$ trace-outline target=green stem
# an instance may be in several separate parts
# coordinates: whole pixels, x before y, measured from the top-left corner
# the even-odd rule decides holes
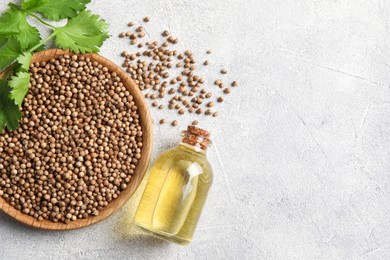
[[[9,77],[13,71],[13,68],[12,68],[15,63],[13,64],[12,64],[7,68],[9,68],[3,79],[5,79],[7,81]]]
[[[49,41],[56,36],[57,32],[58,31],[54,31],[52,34],[42,41],[30,49],[29,48],[28,52],[32,52],[34,51],[45,44]]]
[[[36,15],[30,12],[27,12],[28,15],[34,18],[40,22],[41,23],[54,29],[56,28],[56,27],[44,21]]]

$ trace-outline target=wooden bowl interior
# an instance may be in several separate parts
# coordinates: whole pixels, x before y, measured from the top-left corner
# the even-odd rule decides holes
[[[143,133],[143,147],[141,153],[142,156],[135,170],[135,172],[127,188],[121,192],[119,196],[108,204],[108,206],[101,210],[98,216],[91,216],[86,219],[78,219],[68,224],[61,223],[57,223],[47,220],[39,221],[36,219],[17,210],[0,197],[0,209],[13,218],[29,226],[42,229],[51,230],[71,230],[86,227],[101,221],[107,218],[115,212],[133,195],[143,178],[147,169],[151,153],[152,145],[152,123],[147,105],[142,95],[137,86],[131,78],[122,69],[112,62],[97,54],[83,54],[92,60],[97,62],[108,68],[109,72],[116,72],[124,84],[133,96],[136,105],[140,116],[140,123]],[[41,62],[46,61],[64,54],[72,54],[71,52],[59,49],[51,49],[35,53],[32,58],[32,62]]]

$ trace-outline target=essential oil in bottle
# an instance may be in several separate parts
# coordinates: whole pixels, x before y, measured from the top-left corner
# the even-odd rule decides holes
[[[213,179],[212,168],[206,156],[206,151],[207,147],[211,142],[209,138],[210,134],[205,130],[189,125],[187,131],[182,132],[182,140],[179,145],[164,152],[158,157],[151,169],[150,176],[136,213],[135,219],[135,223],[144,230],[152,233],[158,237],[183,245],[187,245],[192,241],[195,230],[206,200]]]

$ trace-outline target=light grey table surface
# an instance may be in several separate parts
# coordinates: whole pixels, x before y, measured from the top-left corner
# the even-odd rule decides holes
[[[240,84],[220,107],[220,116],[216,118],[196,118],[201,122],[200,126],[212,131],[214,143],[207,154],[214,168],[215,180],[193,243],[186,248],[167,243],[140,233],[130,224],[136,199],[104,222],[85,229],[67,232],[53,232],[30,229],[0,213],[0,259],[358,259],[390,259],[390,61],[389,2],[385,0],[378,1],[240,0],[170,0],[166,1],[138,0],[93,1],[87,7],[109,22],[112,36],[101,49],[102,55],[121,65],[122,59],[118,54],[125,49],[130,50],[128,42],[117,37],[118,33],[127,29],[126,22],[135,21],[138,25],[144,16],[151,16],[151,22],[146,25],[147,39],[160,39],[161,30],[167,29],[180,38],[179,49],[191,48],[199,61],[206,59],[206,49],[214,50],[208,58],[213,66],[201,69],[200,74],[206,77],[210,86],[222,66],[226,66],[230,72],[222,78],[228,81],[237,80]],[[153,158],[165,149],[174,146],[179,139],[179,130],[196,117],[182,116],[180,128],[154,124],[154,143]],[[151,109],[153,118],[180,118],[170,110],[158,111]],[[7,0],[0,2],[0,11],[5,10]]]

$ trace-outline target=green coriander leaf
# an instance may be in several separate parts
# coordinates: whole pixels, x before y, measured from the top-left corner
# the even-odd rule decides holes
[[[93,15],[90,11],[81,11],[79,15],[73,18],[69,19],[67,24],[63,27],[60,27],[54,30],[54,34],[56,34],[55,43],[58,47],[65,49],[70,49],[71,51],[84,53],[87,52],[98,52],[100,47],[103,43],[105,39],[109,37],[107,30],[108,24],[97,15]]]
[[[25,97],[28,91],[29,84],[30,78],[30,73],[24,71],[20,71],[14,76],[11,79],[8,83],[11,89],[11,92],[9,96],[12,100],[14,100],[17,105],[20,106],[22,105],[24,97]]]
[[[4,39],[5,38],[0,38],[0,71],[2,71],[7,67],[13,62],[14,62],[21,52],[20,44],[19,43],[16,39],[12,38]]]
[[[4,114],[1,110],[0,112],[0,133],[1,133],[3,129],[6,125],[6,119]]]
[[[26,19],[26,13],[22,10],[18,9],[16,6],[12,5],[0,18],[0,36],[7,37],[11,36],[18,40],[22,49],[26,49],[31,48],[40,42],[41,38],[38,30],[34,27],[29,24]]]
[[[18,10],[16,7],[12,6],[0,17],[0,35],[5,36],[9,36],[13,35],[18,34],[20,30],[19,27],[20,23],[25,19],[25,15],[23,11]]]
[[[30,78],[30,74],[28,71],[32,56],[32,54],[28,52],[24,52],[24,53],[18,56],[17,60],[20,65],[19,69],[15,76],[14,75],[8,83],[11,88],[11,92],[9,96],[10,99],[14,100],[17,105],[21,106],[24,98],[28,91],[29,84]]]
[[[21,69],[24,71],[28,72],[31,61],[32,55],[30,52],[24,52],[24,53],[20,55],[17,59],[18,63],[21,65]]]
[[[22,3],[22,9],[29,11],[38,12],[48,19],[57,21],[66,18],[71,18],[76,16],[79,11],[85,10],[85,5],[91,1],[89,0],[24,0]]]
[[[0,132],[6,125],[8,129],[15,130],[18,126],[18,122],[21,118],[22,116],[21,112],[18,107],[13,101],[8,98],[9,92],[10,94],[10,89],[7,85],[7,80],[5,79],[0,79]]]

